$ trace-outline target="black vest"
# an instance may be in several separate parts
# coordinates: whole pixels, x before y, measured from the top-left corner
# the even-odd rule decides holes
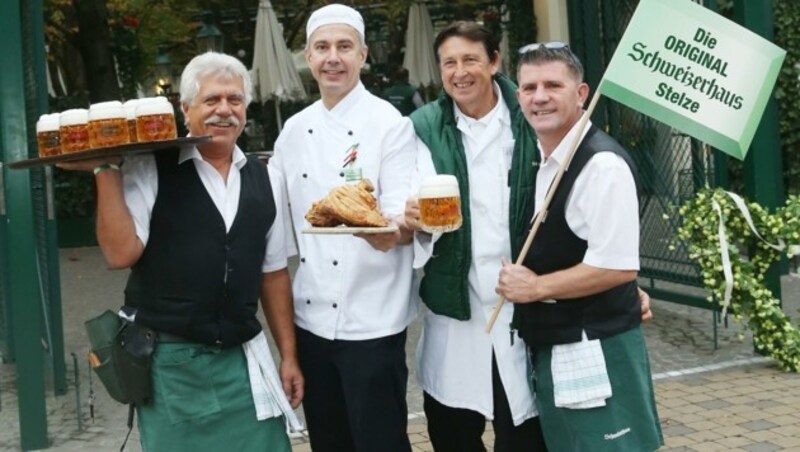
[[[638,325],[641,320],[637,288],[637,283],[633,281],[594,295],[552,303],[535,302],[524,304],[514,304],[520,335],[529,346],[551,345],[581,342],[581,331],[585,329],[588,339],[605,338],[628,330]],[[582,262],[587,249],[587,242],[576,236],[567,224],[565,213],[567,200],[577,178],[591,157],[598,152],[613,152],[624,159],[635,176],[635,166],[625,150],[614,140],[596,127],[592,127],[578,148],[554,195],[545,221],[540,224],[539,230],[524,261],[524,265],[538,274],[546,274],[572,267]]]
[[[149,240],[140,259],[132,268],[125,291],[125,305],[137,308],[136,321],[146,326],[202,343],[234,346],[249,340],[262,330],[256,315],[261,286],[262,264],[265,255],[266,235],[275,218],[276,209],[266,167],[256,159],[249,159],[241,171],[241,190],[238,211],[231,228],[227,234],[223,219],[203,185],[191,159],[177,165],[179,151],[175,149],[155,153],[158,172],[158,192],[151,216]]]

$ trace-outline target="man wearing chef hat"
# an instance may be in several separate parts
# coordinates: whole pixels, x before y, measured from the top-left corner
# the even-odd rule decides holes
[[[306,381],[304,407],[312,449],[316,451],[408,451],[406,390],[408,371],[405,358],[406,328],[416,315],[416,305],[411,302],[412,247],[407,244],[411,236],[404,227],[390,233],[349,235],[321,235],[302,233],[309,226],[303,218],[313,202],[322,198],[333,188],[366,177],[372,182],[381,211],[395,225],[402,214],[415,165],[415,139],[412,127],[391,104],[367,92],[359,77],[367,57],[363,18],[355,9],[334,3],[316,10],[307,21],[305,56],[322,98],[288,120],[277,140],[270,166],[282,174],[285,182],[300,262],[293,284],[298,356]]]

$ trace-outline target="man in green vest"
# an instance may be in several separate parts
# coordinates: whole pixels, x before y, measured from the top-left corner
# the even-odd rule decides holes
[[[534,180],[538,156],[532,131],[525,121],[515,96],[516,86],[500,72],[499,41],[489,30],[473,22],[456,22],[440,32],[434,43],[441,72],[444,91],[438,99],[414,112],[411,117],[418,139],[418,173],[421,180],[432,174],[454,174],[459,182],[463,226],[454,232],[432,235],[422,232],[415,233],[415,267],[425,266],[419,294],[428,308],[424,318],[424,328],[417,354],[416,374],[424,393],[424,404],[430,438],[436,451],[485,451],[481,438],[487,418],[493,421],[495,436],[494,451],[545,451],[533,396],[526,381],[527,358],[524,344],[511,329],[512,306],[504,305],[492,334],[485,334],[484,329],[497,298],[494,289],[502,258],[516,257],[526,230],[535,187]],[[419,210],[415,198],[407,201],[406,222],[412,227],[417,225]]]

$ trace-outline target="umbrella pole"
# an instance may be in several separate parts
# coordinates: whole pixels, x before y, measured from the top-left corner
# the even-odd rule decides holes
[[[280,110],[280,100],[278,97],[274,97],[275,108],[275,112],[277,120],[278,132],[280,133],[282,129],[282,120]]]

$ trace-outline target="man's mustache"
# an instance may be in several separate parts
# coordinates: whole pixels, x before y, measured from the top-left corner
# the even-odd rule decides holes
[[[237,127],[241,124],[237,117],[233,116],[224,117],[217,115],[213,115],[205,120],[203,124],[209,125],[207,124],[222,123],[229,123]]]

